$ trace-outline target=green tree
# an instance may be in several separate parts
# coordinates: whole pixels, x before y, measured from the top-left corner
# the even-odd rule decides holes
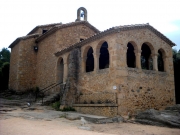
[[[8,88],[9,74],[9,69],[10,65],[9,62],[5,62],[4,64],[3,62],[3,65],[0,72],[1,72],[0,75],[0,79],[2,84],[0,85],[0,89],[3,90],[9,89]]]
[[[4,66],[3,65],[3,63],[8,62],[10,62],[10,52],[7,48],[3,48],[0,52],[0,67]]]
[[[1,91],[7,89],[8,89],[9,72],[9,70],[10,64],[9,66],[10,58],[10,52],[7,48],[3,48],[0,52],[0,89]]]

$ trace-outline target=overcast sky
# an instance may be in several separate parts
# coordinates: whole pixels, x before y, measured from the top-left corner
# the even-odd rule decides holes
[[[86,7],[88,14],[88,21],[94,26],[101,31],[116,26],[122,25],[137,24],[148,23],[166,36],[171,40],[178,46],[173,48],[180,49],[180,0],[0,0],[0,37],[0,49],[7,47],[18,37],[24,36],[36,26],[39,25],[54,23],[62,22],[63,23],[67,23],[75,21],[77,14],[77,9],[80,7]]]

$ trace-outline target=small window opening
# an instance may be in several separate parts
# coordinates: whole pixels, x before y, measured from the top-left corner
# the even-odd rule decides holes
[[[83,41],[85,39],[81,38],[80,37],[80,41]]]
[[[99,65],[99,69],[102,69],[109,68],[109,55],[108,46],[107,42],[104,42],[101,47],[100,50]]]
[[[38,46],[34,46],[34,51],[37,52],[38,52]]]
[[[164,65],[162,53],[159,49],[158,51],[158,71],[164,71]]]
[[[135,57],[134,48],[132,44],[130,43],[128,43],[127,48],[128,46],[127,53],[127,65],[128,67],[135,68]]]
[[[142,46],[141,51],[142,49],[141,56],[141,65],[142,69],[151,70],[153,69],[153,61],[151,55],[151,51],[148,45],[144,43]]]
[[[43,30],[42,33],[43,34],[47,32],[49,30]]]
[[[93,51],[92,47],[90,47],[87,53],[86,67],[86,72],[89,72],[94,71],[94,60]]]

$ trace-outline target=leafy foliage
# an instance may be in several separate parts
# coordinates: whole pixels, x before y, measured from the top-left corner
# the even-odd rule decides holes
[[[61,110],[59,109],[60,105],[60,102],[58,101],[52,104],[52,108],[53,108],[57,111]]]
[[[77,111],[72,107],[66,107],[64,108],[60,111],[65,111],[63,112],[70,111]]]
[[[7,48],[3,48],[0,52],[0,67],[4,66],[3,65],[3,63],[8,62],[10,62],[10,52]]]
[[[178,51],[174,49],[173,50],[173,57],[174,71],[175,86],[176,98],[176,103],[179,104],[180,104],[180,82],[179,84],[180,78],[180,50]]]

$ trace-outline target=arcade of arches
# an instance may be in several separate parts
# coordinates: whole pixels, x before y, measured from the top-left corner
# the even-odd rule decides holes
[[[126,56],[127,63],[127,67],[134,68],[140,68],[148,70],[162,71],[166,71],[166,68],[164,68],[166,59],[165,55],[165,51],[163,49],[159,49],[158,52],[155,53],[153,52],[154,50],[151,44],[149,43],[143,43],[140,51],[137,50],[137,47],[134,42],[128,42],[127,47],[127,58]]]
[[[150,43],[143,43],[141,49],[141,51],[138,51],[137,47],[135,43],[136,42],[128,42],[127,47],[126,59],[127,63],[127,67],[131,68],[135,68],[149,70],[161,71],[165,72],[166,70],[165,66],[166,58],[165,52],[163,49],[159,49],[157,53],[152,52],[155,51]],[[105,41],[99,43],[96,48],[90,47],[92,46],[87,46],[82,53],[82,72],[89,72],[96,71],[110,67],[110,55],[108,49],[108,43]],[[57,78],[59,78],[57,80],[61,82],[66,81],[67,77],[68,71],[64,71],[64,69],[67,69],[63,66],[64,64],[67,68],[68,67],[67,62],[64,62],[63,58],[60,57],[58,63],[58,67],[57,74],[59,74]],[[68,61],[68,59],[65,60]],[[65,74],[67,75],[62,75]]]

